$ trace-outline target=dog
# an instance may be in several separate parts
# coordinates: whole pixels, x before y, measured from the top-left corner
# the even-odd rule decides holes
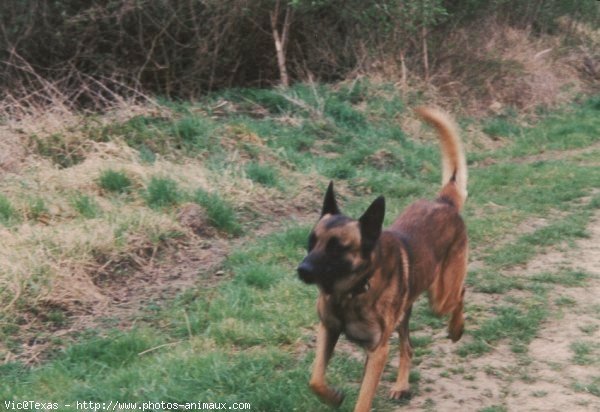
[[[341,333],[367,351],[367,358],[362,382],[354,412],[369,411],[388,356],[390,335],[397,329],[399,335],[400,364],[396,381],[389,394],[394,400],[410,397],[409,376],[412,354],[409,332],[409,322],[412,306],[418,296],[427,290],[431,309],[438,315],[450,314],[448,336],[454,343],[461,338],[464,328],[464,282],[467,269],[468,245],[466,226],[459,213],[467,198],[467,170],[464,152],[454,123],[447,114],[432,108],[417,108],[417,114],[437,130],[442,154],[442,188],[434,201],[420,200],[409,206],[388,229],[382,230],[385,210],[385,198],[381,196],[374,200],[358,220],[345,216],[338,207],[332,181],[326,191],[320,217],[309,237],[307,254],[297,268],[299,278],[304,282],[318,286],[317,310],[320,320],[316,341],[316,354],[309,386],[321,400],[333,406],[340,406],[345,395],[326,383],[326,368]]]

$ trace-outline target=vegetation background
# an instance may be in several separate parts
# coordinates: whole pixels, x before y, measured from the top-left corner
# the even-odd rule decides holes
[[[485,100],[501,98],[502,103],[524,105],[536,98],[538,84],[529,84],[523,75],[545,54],[544,60],[560,58],[579,60],[571,67],[579,71],[576,77],[597,75],[597,38],[583,27],[598,26],[598,7],[595,1],[536,0],[525,2],[517,0],[422,0],[418,1],[380,0],[367,2],[358,0],[226,0],[214,1],[96,0],[88,2],[28,0],[0,4],[0,53],[2,98],[9,101],[36,94],[41,99],[55,99],[59,93],[66,104],[95,108],[114,98],[113,93],[123,97],[137,91],[170,98],[194,98],[225,87],[262,87],[292,80],[336,81],[367,73],[400,80],[424,79],[449,98],[471,96]],[[538,50],[526,47],[528,43],[538,43],[549,35],[554,41],[545,42],[547,48]],[[557,72],[542,73],[549,83],[568,74]],[[282,51],[278,56],[276,42]],[[282,79],[282,67],[287,77]]]
[[[600,409],[599,215],[600,197],[600,3],[594,0],[421,0],[251,0],[100,0],[96,1],[26,0],[0,2],[0,400],[155,402],[250,402],[253,410],[328,410],[306,389],[314,346],[316,290],[300,284],[294,274],[329,179],[335,180],[345,212],[356,216],[378,193],[387,196],[387,223],[414,199],[434,196],[440,183],[439,154],[433,134],[416,119],[411,108],[425,103],[441,106],[456,116],[468,154],[471,193],[465,211],[472,248],[468,279],[467,332],[459,345],[446,343],[443,325],[420,300],[411,321],[415,359],[411,380],[414,398],[400,405],[385,400],[398,360],[392,357],[375,403],[375,410],[591,410]],[[348,396],[341,410],[351,410],[360,380],[363,354],[342,340],[329,376]]]

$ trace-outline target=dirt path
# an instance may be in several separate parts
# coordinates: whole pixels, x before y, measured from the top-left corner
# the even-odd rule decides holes
[[[548,296],[549,315],[536,337],[530,344],[528,354],[514,354],[506,344],[500,344],[484,356],[462,358],[455,353],[457,347],[445,339],[445,330],[436,331],[431,347],[432,353],[423,357],[421,364],[413,368],[420,373],[419,392],[406,406],[399,407],[397,411],[532,411],[600,411],[600,213],[596,213],[588,229],[591,237],[576,242],[575,248],[553,251],[538,256],[517,273],[527,276],[564,269],[580,270],[593,276],[581,287],[553,286]],[[480,302],[487,306],[498,297],[494,295],[471,293],[471,302]],[[397,365],[397,360],[393,360],[392,365]]]

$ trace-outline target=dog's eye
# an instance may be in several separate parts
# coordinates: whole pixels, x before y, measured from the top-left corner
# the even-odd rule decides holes
[[[349,249],[349,246],[345,246],[341,244],[341,243],[337,237],[331,237],[327,243],[326,250],[328,254],[337,255],[341,254],[345,252]]]
[[[317,239],[316,235],[313,233],[311,233],[309,237],[308,244],[308,252],[310,252],[314,247],[316,245]]]

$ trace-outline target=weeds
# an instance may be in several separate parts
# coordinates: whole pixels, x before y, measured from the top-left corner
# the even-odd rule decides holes
[[[148,184],[144,195],[147,205],[153,208],[162,208],[175,205],[180,202],[182,195],[178,187],[177,182],[169,178],[163,177],[155,177],[157,176],[151,178],[150,182]]]

